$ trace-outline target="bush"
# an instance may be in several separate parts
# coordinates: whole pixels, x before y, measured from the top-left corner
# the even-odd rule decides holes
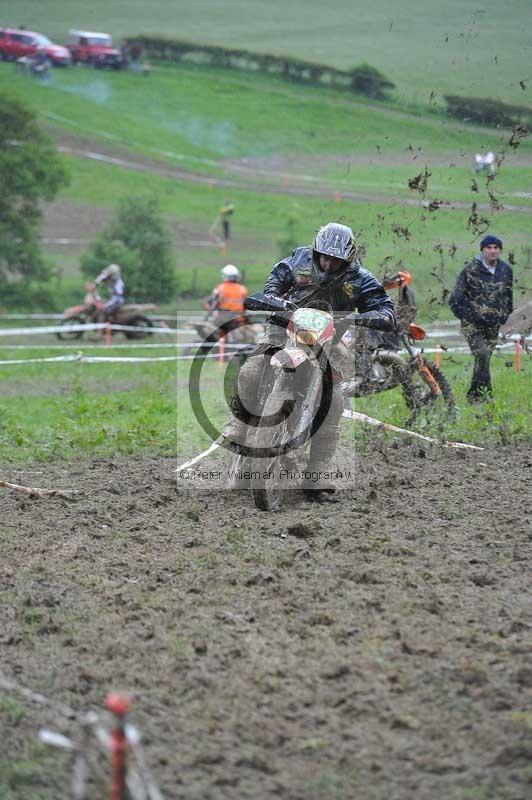
[[[119,205],[116,216],[102,233],[90,246],[88,252],[83,255],[81,261],[81,272],[91,279],[106,266],[111,263],[117,263],[122,267],[128,300],[166,302],[174,299],[177,285],[173,260],[171,239],[158,208],[158,203],[154,197],[133,197],[124,199]]]
[[[350,72],[352,89],[357,92],[377,99],[386,99],[386,90],[395,88],[395,84],[385,77],[380,71],[368,64],[364,63],[351,69]]]
[[[385,99],[385,90],[394,88],[394,84],[375,68],[367,64],[360,65],[349,71],[288,56],[278,56],[270,54],[173,39],[155,35],[141,35],[124,40],[128,46],[139,45],[150,58],[172,62],[189,62],[225,68],[260,72],[270,75],[275,75],[292,82],[349,90],[379,99]]]
[[[444,95],[444,99],[447,105],[447,114],[464,122],[473,122],[486,125],[509,127],[524,123],[528,125],[532,124],[532,109],[520,106],[507,104],[497,100],[472,97],[464,97],[453,95]]]
[[[17,281],[10,283],[4,284],[2,288],[2,296],[0,310],[8,310],[18,312],[23,312],[62,311],[65,306],[61,303],[61,299],[53,288],[49,284],[33,283],[28,283],[24,281]]]

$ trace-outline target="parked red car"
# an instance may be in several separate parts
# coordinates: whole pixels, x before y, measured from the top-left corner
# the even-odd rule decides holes
[[[108,34],[95,32],[75,30],[70,30],[67,45],[72,57],[74,63],[78,62],[83,63],[90,64],[96,67],[120,69],[123,65],[122,57],[119,51],[113,47],[112,37]]]
[[[71,56],[68,49],[52,42],[44,35],[23,29],[0,28],[0,60],[14,60],[26,56],[34,56],[41,53],[45,54],[54,66],[66,66],[71,64]]]

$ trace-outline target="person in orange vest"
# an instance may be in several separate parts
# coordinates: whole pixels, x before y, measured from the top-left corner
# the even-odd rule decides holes
[[[240,272],[236,266],[228,264],[221,271],[222,282],[215,287],[206,303],[206,307],[208,311],[207,320],[218,327],[216,339],[241,325],[247,324],[248,320],[244,313],[244,299],[248,294],[248,288],[240,283]]]

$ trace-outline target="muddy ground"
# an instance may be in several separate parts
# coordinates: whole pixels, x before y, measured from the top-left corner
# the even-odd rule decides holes
[[[248,493],[222,491],[218,480],[204,475],[176,481],[173,459],[98,459],[3,470],[2,478],[28,485],[77,490],[77,499],[33,498],[0,488],[1,675],[80,712],[101,708],[109,688],[125,689],[134,698],[133,719],[143,733],[147,759],[166,798],[298,798],[423,798],[524,800],[532,795],[532,540],[531,455],[528,445],[462,453],[401,441],[391,445],[376,436],[356,458],[342,451],[340,467],[354,470],[334,505],[309,505],[294,491],[287,511],[270,514],[253,509]],[[78,727],[61,714],[10,691],[0,690],[0,795],[11,800],[67,798],[71,757],[35,744],[40,724],[75,735]],[[100,777],[91,783],[91,800],[107,796]],[[205,470],[225,463],[223,454],[205,463]]]

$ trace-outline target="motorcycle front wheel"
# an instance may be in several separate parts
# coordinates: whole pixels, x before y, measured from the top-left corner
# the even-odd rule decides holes
[[[439,409],[451,413],[454,409],[455,403],[451,385],[440,369],[434,364],[425,360],[423,366],[426,368],[432,379],[439,388],[439,392],[435,392],[434,388],[419,369],[415,369],[402,383],[402,390],[406,405],[411,413],[407,423],[412,423],[418,414],[423,410],[431,412]]]
[[[290,446],[290,431],[289,420],[294,404],[292,394],[286,385],[285,375],[280,375],[275,382],[271,392],[266,399],[259,422],[252,435],[253,457],[251,461],[250,481],[253,499],[257,508],[266,511],[275,511],[281,507],[286,497],[286,488],[287,480],[285,455]]]
[[[56,334],[57,338],[61,340],[76,340],[82,338],[84,331],[82,330],[70,331],[66,330],[57,331]],[[79,316],[71,316],[60,321],[59,325],[62,327],[64,326],[81,325],[85,324],[85,320]]]

